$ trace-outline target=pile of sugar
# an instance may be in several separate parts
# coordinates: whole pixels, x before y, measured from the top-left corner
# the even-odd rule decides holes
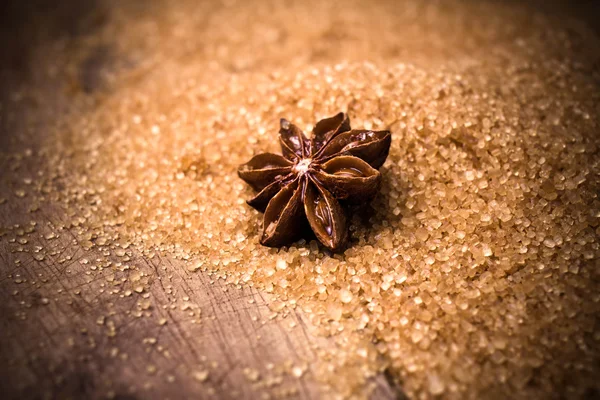
[[[66,118],[40,152],[48,161],[38,187],[45,200],[62,205],[79,228],[80,242],[116,253],[132,245],[149,254],[157,251],[188,261],[190,269],[206,271],[237,285],[252,285],[273,295],[272,309],[280,313],[298,307],[321,334],[334,336],[337,348],[321,352],[321,361],[310,369],[342,395],[360,394],[367,378],[388,367],[410,397],[450,396],[543,398],[557,391],[574,395],[595,384],[600,350],[597,328],[600,297],[597,290],[600,223],[598,111],[600,106],[597,84],[589,78],[590,66],[569,59],[573,39],[561,34],[512,36],[487,55],[483,45],[490,33],[479,27],[483,39],[462,45],[438,35],[437,49],[456,47],[455,59],[444,66],[431,50],[409,49],[417,61],[408,63],[402,51],[386,47],[397,36],[383,37],[379,50],[366,45],[378,42],[378,34],[368,30],[384,12],[364,5],[347,8],[338,15],[342,23],[356,22],[364,54],[380,54],[374,62],[338,60],[355,58],[327,48],[319,59],[294,58],[288,67],[272,49],[252,59],[252,53],[242,50],[243,57],[217,45],[217,36],[248,32],[248,48],[272,39],[283,55],[315,45],[310,30],[281,37],[268,30],[256,30],[269,7],[308,18],[315,12],[308,3],[290,11],[274,6],[226,8],[215,13],[215,20],[232,21],[233,33],[209,29],[204,37],[210,44],[201,57],[186,55],[199,46],[186,26],[185,12],[164,15],[159,23],[173,29],[166,36],[123,37],[123,49],[145,40],[155,68],[119,82],[89,111]],[[381,170],[383,178],[380,194],[365,209],[356,211],[351,218],[349,248],[342,254],[329,254],[314,241],[302,242],[277,250],[258,244],[260,214],[244,203],[253,193],[236,175],[237,166],[261,151],[277,152],[278,118],[286,117],[308,131],[316,120],[347,110],[354,128],[390,129],[394,136],[388,160]],[[440,7],[411,25],[415,32],[424,32],[447,18]],[[488,29],[502,29],[519,29],[518,23],[500,19]],[[385,27],[402,18],[392,15],[383,19]],[[398,49],[411,44],[408,38],[394,43]],[[132,32],[144,32],[144,21],[136,23]],[[461,57],[474,47],[477,58]],[[204,57],[213,50],[216,58],[209,63]],[[234,74],[221,69],[227,59]],[[345,36],[336,40],[350,48]],[[272,54],[275,61],[259,63]],[[537,26],[550,26],[544,19]]]

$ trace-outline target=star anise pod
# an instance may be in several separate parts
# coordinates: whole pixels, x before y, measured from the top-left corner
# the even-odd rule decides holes
[[[343,247],[348,235],[346,215],[342,204],[365,203],[377,192],[382,177],[377,169],[386,161],[391,141],[390,131],[351,130],[348,116],[344,112],[317,122],[313,130],[311,140],[307,139],[301,129],[283,118],[280,122],[280,142],[283,156],[270,153],[259,154],[238,168],[238,175],[259,193],[246,203],[264,213],[263,226],[260,243],[267,246],[277,247],[291,242],[301,236],[306,220],[319,241],[333,252]]]

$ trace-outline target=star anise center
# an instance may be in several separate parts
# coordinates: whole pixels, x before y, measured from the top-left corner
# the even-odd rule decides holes
[[[269,246],[279,246],[287,244],[298,238],[309,227],[320,242],[332,251],[336,251],[344,247],[348,234],[345,205],[352,203],[364,204],[376,194],[381,178],[378,169],[386,160],[391,142],[390,131],[351,130],[349,119],[346,114],[340,113],[332,117],[321,120],[315,126],[310,139],[295,125],[283,118],[280,122],[280,139],[282,156],[271,153],[258,154],[238,169],[238,175],[260,193],[247,203],[264,214],[260,243]]]
[[[305,158],[301,160],[293,167],[293,171],[299,175],[300,176],[301,176],[308,172],[311,167],[311,164],[313,160],[310,158]]]

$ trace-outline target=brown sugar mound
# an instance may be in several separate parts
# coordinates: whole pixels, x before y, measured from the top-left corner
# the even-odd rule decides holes
[[[87,220],[87,225],[116,225],[115,231],[141,247],[172,253],[227,275],[230,282],[246,282],[274,294],[278,302],[301,307],[324,333],[337,335],[349,343],[342,364],[359,365],[369,373],[369,350],[355,338],[377,337],[376,350],[406,382],[409,393],[486,390],[508,383],[521,391],[539,367],[546,364],[544,384],[549,391],[552,377],[569,361],[585,370],[593,367],[583,359],[558,361],[553,357],[584,340],[595,340],[586,314],[597,307],[592,266],[598,253],[597,145],[594,134],[596,121],[590,117],[585,98],[558,88],[552,93],[540,70],[524,79],[523,72],[502,73],[496,70],[473,68],[458,76],[450,72],[433,74],[400,63],[382,68],[367,64],[341,64],[266,77],[262,74],[247,75],[224,88],[185,84],[176,90],[173,82],[154,82],[122,92],[117,115],[124,121],[106,131],[96,131],[97,120],[115,118],[115,108],[108,107],[85,119],[94,140],[86,151],[85,190],[102,200]],[[351,246],[341,255],[330,255],[314,241],[276,250],[258,245],[259,214],[243,203],[250,190],[235,176],[236,167],[257,152],[276,149],[277,116],[291,114],[305,122],[346,108],[357,125],[394,131],[392,150],[383,169],[382,191],[366,210],[351,218]],[[341,370],[337,379],[348,379]]]

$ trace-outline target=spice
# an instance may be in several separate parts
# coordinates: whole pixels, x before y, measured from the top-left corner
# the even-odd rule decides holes
[[[321,120],[314,128],[310,140],[295,124],[281,118],[280,139],[282,155],[267,153],[258,154],[238,169],[238,175],[260,193],[246,203],[264,213],[263,229],[260,241],[263,245],[275,247],[287,244],[298,238],[305,231],[306,222],[322,244],[334,252],[344,247],[348,234],[345,204],[363,204],[376,194],[381,178],[378,168],[386,161],[391,142],[390,131],[351,130],[348,116],[341,112],[334,116]]]

